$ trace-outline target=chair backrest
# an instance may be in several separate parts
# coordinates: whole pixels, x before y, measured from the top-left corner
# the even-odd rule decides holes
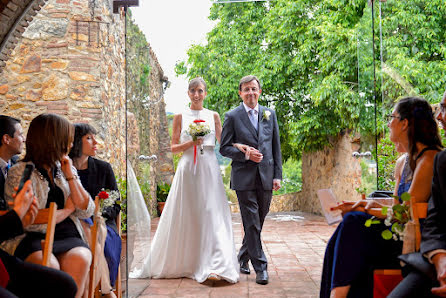
[[[415,202],[413,198],[411,198],[411,213],[412,219],[416,225],[416,229],[415,233],[416,239],[416,249],[418,252],[420,248],[421,238],[421,232],[420,228],[419,219],[423,219],[427,217],[427,215],[428,203],[425,203]]]
[[[56,216],[57,206],[55,202],[51,202],[50,204],[48,216],[47,229],[45,239],[45,241],[43,241],[43,258],[42,265],[47,266],[47,268],[50,264],[50,260],[52,253],[54,239],[54,235],[56,223]]]
[[[92,258],[90,269],[89,281],[88,298],[93,298],[95,294],[95,290],[96,286],[94,283],[97,264],[96,266],[97,261],[96,256],[96,248],[98,240],[98,224],[99,202],[99,198],[97,195],[95,198],[95,207],[93,225],[91,228],[91,242],[90,240],[91,245],[90,250],[91,250]]]

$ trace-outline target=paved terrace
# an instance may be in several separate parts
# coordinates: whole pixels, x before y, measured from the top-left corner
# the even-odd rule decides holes
[[[139,297],[143,298],[156,297],[296,297],[319,297],[319,286],[324,252],[326,243],[335,229],[327,225],[323,217],[300,212],[292,212],[290,213],[275,213],[268,215],[264,225],[263,234],[263,245],[268,261],[269,285],[259,285],[255,283],[255,274],[251,266],[252,273],[248,275],[241,275],[240,283],[232,284],[221,281],[214,282],[210,281],[200,284],[190,279],[138,280],[130,279],[128,284],[129,288],[129,297]],[[240,247],[243,233],[239,214],[233,214],[232,218],[236,249]],[[158,223],[158,219],[153,219],[151,229],[153,235]]]

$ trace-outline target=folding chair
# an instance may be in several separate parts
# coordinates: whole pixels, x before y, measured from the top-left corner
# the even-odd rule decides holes
[[[50,263],[50,260],[52,253],[54,238],[55,229],[56,223],[56,214],[57,206],[55,202],[51,202],[50,204],[48,216],[47,229],[46,233],[45,240],[42,240],[42,244],[43,258],[42,265],[49,267]]]

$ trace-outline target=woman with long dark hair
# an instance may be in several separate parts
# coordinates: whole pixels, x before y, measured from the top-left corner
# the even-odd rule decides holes
[[[365,227],[364,222],[373,216],[380,218],[386,218],[381,212],[382,205],[373,200],[365,200],[355,203],[344,203],[335,208],[343,211],[344,217],[328,243],[325,254],[322,276],[320,297],[373,297],[373,269],[381,267],[387,268],[391,266],[399,267],[397,257],[402,251],[402,241],[383,240],[381,232],[388,227],[382,224]],[[394,143],[397,151],[404,154],[398,159],[395,169],[395,186],[394,195],[400,198],[404,192],[408,192],[416,202],[427,202],[430,196],[434,157],[440,151],[442,147],[436,123],[434,119],[431,106],[426,100],[416,97],[407,97],[400,100],[389,117],[390,140]]]

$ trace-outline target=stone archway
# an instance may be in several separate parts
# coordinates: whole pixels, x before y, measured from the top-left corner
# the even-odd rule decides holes
[[[46,0],[1,0],[0,3],[0,74],[2,71],[13,50],[26,28],[33,19],[33,18],[46,2]]]

